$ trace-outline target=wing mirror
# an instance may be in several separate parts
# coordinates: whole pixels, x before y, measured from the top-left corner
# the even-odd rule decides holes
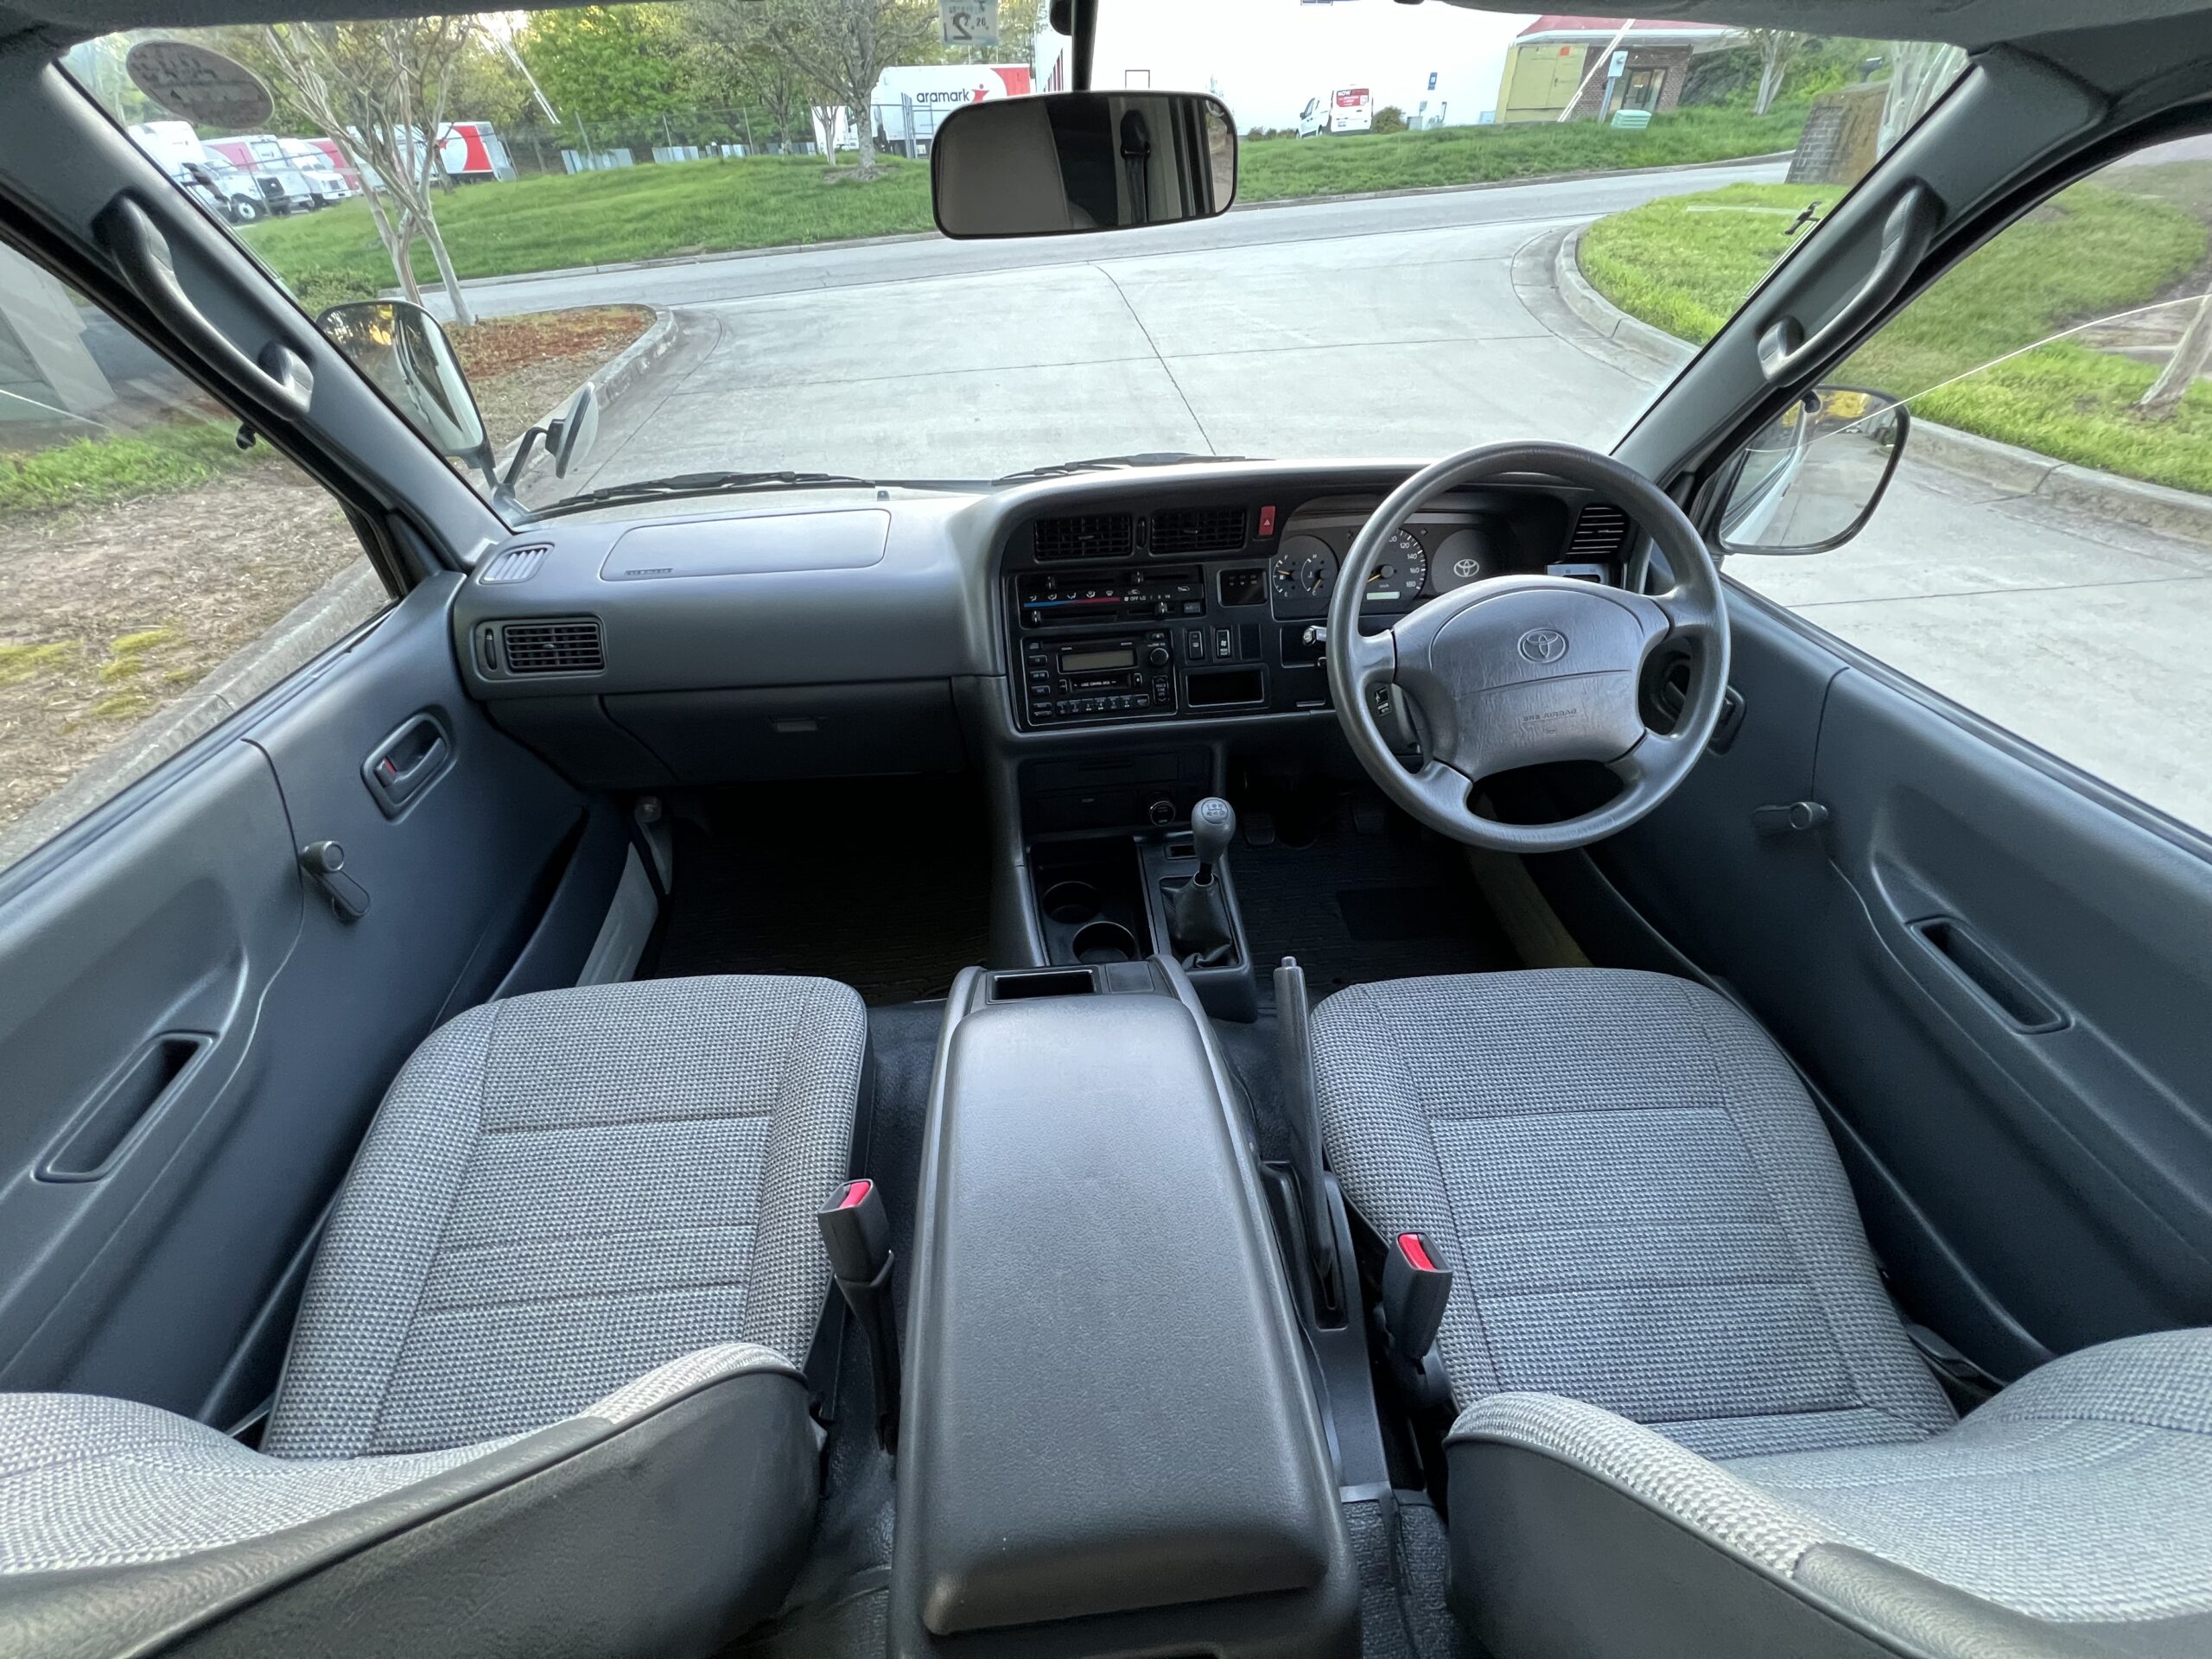
[[[947,117],[933,137],[931,157],[933,208],[938,229],[953,238],[1035,237],[1163,225],[1213,217],[1225,212],[1234,200],[1236,181],[1236,132],[1230,114],[1221,100],[1210,95],[1136,91],[1068,92],[967,104]]]
[[[1715,543],[1721,552],[1800,556],[1829,550],[1855,536],[1871,517],[1889,485],[1910,425],[1910,411],[1891,394],[1847,386],[1821,386],[1802,396],[1738,452],[1725,492]]]
[[[470,464],[484,474],[497,505],[518,505],[513,488],[539,443],[557,476],[565,476],[572,464],[590,449],[597,434],[599,406],[591,385],[582,386],[558,415],[524,433],[502,470],[452,342],[437,319],[420,306],[403,301],[368,301],[332,307],[317,318],[321,332],[379,390],[441,456]]]

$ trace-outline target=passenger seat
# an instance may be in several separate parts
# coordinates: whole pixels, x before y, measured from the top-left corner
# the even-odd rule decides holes
[[[806,1547],[818,1495],[818,1441],[801,1371],[830,1282],[812,1217],[844,1177],[866,1047],[865,1012],[852,989],[816,978],[707,977],[538,994],[474,1008],[432,1034],[394,1081],[341,1192],[311,1274],[261,1452],[188,1419],[131,1402],[58,1394],[0,1395],[0,1648],[12,1653],[141,1651],[510,1656],[703,1654],[776,1608]]]

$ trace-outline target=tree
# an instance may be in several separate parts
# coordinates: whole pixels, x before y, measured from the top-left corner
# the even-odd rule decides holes
[[[709,104],[757,114],[779,148],[789,149],[795,136],[810,133],[809,111],[816,93],[811,83],[783,56],[768,49],[760,0],[692,0],[678,9],[685,37],[686,84]],[[761,142],[747,125],[746,135],[753,143]]]
[[[1789,65],[1808,38],[1803,32],[1757,27],[1745,31],[1759,58],[1759,76],[1753,114],[1766,116],[1780,92]]]
[[[2212,292],[2209,292],[2196,306],[2174,351],[2153,382],[2133,408],[2140,418],[2164,420],[2171,417],[2187,393],[2212,361]]]
[[[936,10],[924,0],[702,0],[692,10],[697,25],[766,54],[783,65],[791,77],[833,105],[841,105],[850,112],[858,152],[855,177],[872,180],[879,172],[870,105],[874,89],[885,67],[922,60],[936,29]]]
[[[465,54],[481,50],[479,26],[471,16],[394,19],[359,22],[276,24],[261,31],[278,98],[338,143],[361,175],[372,219],[407,297],[419,304],[422,293],[412,267],[412,247],[418,236],[428,241],[457,326],[468,326],[474,320],[435,218],[434,188],[445,178],[438,151],[446,135],[450,92]]]
[[[1957,77],[1966,64],[1963,48],[1931,41],[1893,41],[1891,47],[1889,92],[1885,99],[1878,139],[1879,149],[1885,152],[1923,117]]]
[[[588,122],[639,122],[682,108],[679,24],[669,8],[653,3],[558,9],[534,13],[516,40],[517,48],[545,94],[564,118]]]

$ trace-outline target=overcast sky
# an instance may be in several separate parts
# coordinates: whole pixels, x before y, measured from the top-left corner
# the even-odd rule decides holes
[[[1300,0],[1102,0],[1094,84],[1101,88],[1126,85],[1125,71],[1147,69],[1156,89],[1215,90],[1230,105],[1241,128],[1290,126],[1310,96],[1340,87],[1366,86],[1375,93],[1376,105],[1396,105],[1412,117],[1423,99],[1448,106],[1446,118],[1456,125],[1495,107],[1507,44],[1536,14],[1478,11],[1435,0],[1409,6],[1395,0],[1335,0],[1335,3],[1301,3]]]

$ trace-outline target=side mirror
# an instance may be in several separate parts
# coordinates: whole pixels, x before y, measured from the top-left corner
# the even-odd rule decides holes
[[[1227,106],[1210,95],[1137,91],[1069,92],[967,104],[948,116],[933,137],[931,159],[934,215],[941,232],[953,238],[1035,237],[1169,224],[1217,216],[1232,205],[1236,184],[1236,132]]]
[[[1910,414],[1903,403],[1890,394],[1856,387],[1823,386],[1802,396],[1739,451],[1726,487],[1715,540],[1721,553],[1803,555],[1828,550],[1852,538],[1867,522],[1888,486],[1910,426]]]
[[[424,308],[404,301],[371,301],[344,304],[325,310],[317,320],[320,331],[390,400],[441,456],[471,462],[495,479],[493,455],[483,421],[452,345],[439,321]]]
[[[556,477],[565,477],[572,462],[588,452],[596,440],[599,420],[599,405],[594,389],[588,382],[578,390],[559,415],[550,418],[543,429],[543,446]],[[518,450],[518,461],[524,451]]]

